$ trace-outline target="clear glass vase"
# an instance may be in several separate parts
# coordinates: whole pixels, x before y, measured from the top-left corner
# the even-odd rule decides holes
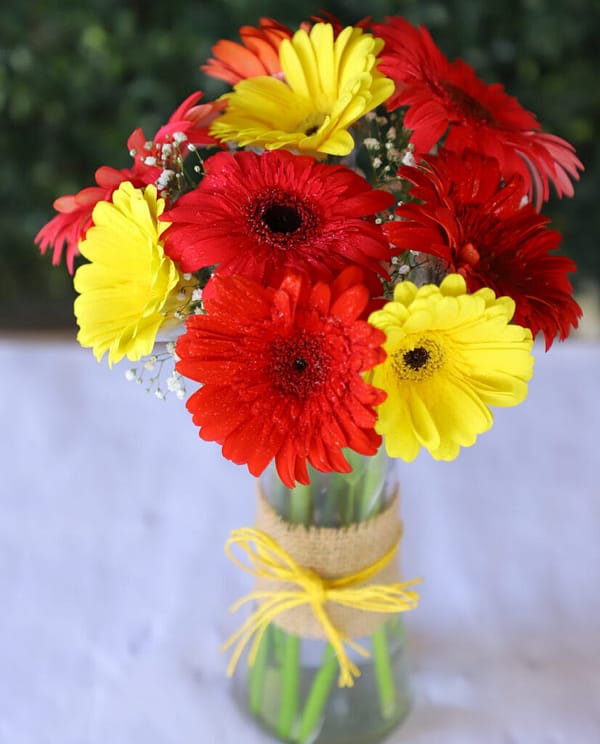
[[[281,741],[299,744],[373,744],[383,738],[404,719],[409,709],[409,686],[404,629],[402,614],[387,617],[370,636],[355,639],[368,653],[368,658],[350,650],[351,659],[361,670],[352,687],[338,687],[339,664],[335,653],[328,641],[305,637],[289,632],[273,622],[263,636],[253,665],[238,677],[235,690],[238,701],[251,717]],[[343,528],[371,519],[390,507],[397,493],[397,482],[387,456],[381,452],[372,458],[348,453],[353,469],[350,474],[311,472],[311,485],[289,489],[282,485],[274,469],[267,470],[260,480],[260,490],[264,498],[283,520],[294,525]]]

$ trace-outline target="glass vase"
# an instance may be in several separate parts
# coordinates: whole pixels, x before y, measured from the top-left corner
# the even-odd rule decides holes
[[[236,694],[238,701],[253,719],[281,741],[299,744],[373,744],[380,740],[403,720],[409,709],[409,686],[404,629],[402,614],[384,615],[374,631],[365,637],[354,638],[369,656],[350,650],[350,659],[361,670],[352,687],[338,687],[339,664],[330,642],[293,633],[272,621],[262,638],[253,664],[237,679]],[[342,529],[370,520],[389,509],[397,509],[398,484],[389,460],[383,451],[372,457],[346,453],[353,468],[351,474],[323,473],[310,469],[311,484],[290,489],[282,485],[274,468],[268,469],[258,482],[261,496],[285,523],[310,527]]]

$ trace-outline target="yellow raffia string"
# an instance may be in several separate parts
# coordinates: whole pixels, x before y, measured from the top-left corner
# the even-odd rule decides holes
[[[384,568],[397,553],[399,542],[373,564],[355,573],[335,579],[322,578],[313,571],[302,567],[268,534],[254,528],[240,528],[232,532],[225,546],[226,553],[235,565],[258,578],[295,584],[298,589],[288,590],[254,591],[237,601],[231,608],[232,613],[249,602],[258,602],[258,608],[226,642],[222,650],[235,646],[227,670],[228,677],[232,675],[246,646],[251,643],[248,660],[250,667],[254,664],[259,646],[267,627],[281,613],[309,603],[336,653],[340,668],[339,687],[353,687],[355,677],[360,676],[360,670],[348,657],[344,643],[364,657],[370,657],[368,651],[334,627],[324,607],[326,602],[333,602],[359,610],[371,612],[397,613],[414,609],[418,603],[418,592],[407,589],[423,581],[419,579],[393,584],[359,586]],[[233,545],[241,548],[249,564],[241,562],[232,552]]]

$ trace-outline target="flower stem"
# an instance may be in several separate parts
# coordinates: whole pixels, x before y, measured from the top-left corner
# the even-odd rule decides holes
[[[338,669],[337,657],[331,644],[326,645],[321,666],[315,676],[302,713],[297,739],[300,744],[308,740],[314,734],[319,721],[322,716],[333,683]]]
[[[362,490],[357,517],[357,521],[361,522],[371,518],[380,512],[387,504],[383,503],[384,490],[387,461],[381,450],[373,456],[371,466],[364,468],[362,483]]]
[[[396,695],[395,683],[392,670],[386,633],[385,622],[372,634],[374,669],[378,693],[380,712],[383,719],[388,719],[394,715]]]
[[[352,451],[345,452],[347,459],[352,468],[352,472],[344,476],[345,491],[343,496],[345,503],[345,511],[343,525],[349,525],[361,521],[358,515],[362,509],[361,505],[364,497],[361,481],[363,476],[362,469],[364,465],[360,455]]]
[[[303,485],[299,484],[290,492],[289,515],[289,521],[293,524],[303,524],[308,527],[312,522],[312,509],[313,503],[311,485]]]
[[[301,638],[295,635],[274,627],[279,642],[280,650],[281,699],[277,732],[280,738],[289,741],[295,723],[299,702],[300,664],[300,654]],[[289,514],[288,521],[293,524],[303,524],[308,527],[312,522],[312,510],[313,506],[312,487],[308,485],[297,485],[289,494]]]
[[[256,715],[261,711],[262,696],[270,643],[269,641],[272,627],[268,626],[261,640],[253,666],[249,669],[249,706],[252,713]]]
[[[298,706],[300,668],[299,664],[300,652],[300,638],[295,635],[281,631],[284,636],[282,665],[281,670],[281,704],[279,713],[278,730],[279,737],[286,741],[290,739],[296,718]]]

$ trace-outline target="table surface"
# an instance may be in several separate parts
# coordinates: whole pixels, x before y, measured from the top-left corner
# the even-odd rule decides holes
[[[230,529],[253,524],[255,484],[245,469],[224,461],[217,446],[200,440],[183,403],[174,397],[161,402],[124,378],[122,364],[110,371],[71,339],[0,339],[0,419],[3,423],[0,495],[0,744],[268,744],[270,737],[248,725],[233,703],[220,645],[238,624],[226,608],[249,589],[250,579],[226,560],[222,547]],[[493,429],[451,463],[436,463],[424,453],[412,464],[399,464],[405,534],[401,555],[406,576],[423,576],[421,606],[407,618],[414,697],[413,710],[403,726],[390,736],[387,744],[594,744],[600,741],[600,488],[597,477],[600,425],[600,345],[570,341],[548,352],[536,347],[536,369],[527,401],[516,409],[497,410]]]

